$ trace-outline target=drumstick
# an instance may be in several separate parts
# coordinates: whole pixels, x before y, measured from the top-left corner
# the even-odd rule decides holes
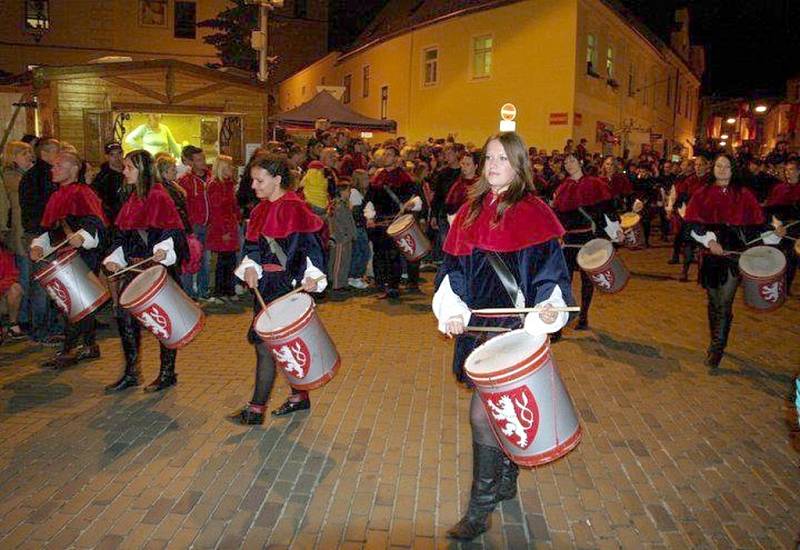
[[[746,246],[750,246],[749,245],[757,242],[763,239],[764,235],[762,235],[750,241],[746,242]],[[800,220],[796,220],[785,225],[784,228],[787,229],[799,223],[800,223]],[[767,235],[776,233],[774,232],[776,231],[772,230],[766,233]],[[783,238],[790,238],[791,240],[791,237],[786,236]]]
[[[479,332],[508,332],[512,330],[505,327],[497,327],[485,326],[487,327],[479,326],[467,326],[464,331]]]
[[[538,312],[538,313],[550,311],[555,312],[571,312],[580,311],[580,306],[563,306],[564,307],[541,308],[543,307],[521,308],[491,308],[471,310],[472,313],[479,315],[483,314],[488,315],[517,314],[521,313]]]
[[[562,245],[562,248],[581,248],[584,246],[581,244],[566,244]]]
[[[44,253],[40,259],[41,260],[43,260],[65,245],[69,243],[69,239],[66,239],[60,243],[53,248],[48,252],[45,255]]]
[[[260,292],[258,288],[256,287],[252,289],[262,310],[266,309],[266,305]]]
[[[302,284],[301,285],[289,292],[284,295],[285,296],[283,297],[292,295],[305,290]],[[327,277],[324,275],[319,277],[312,280],[312,282],[317,283],[321,281]]]
[[[107,278],[111,279],[116,277],[128,271],[132,270],[141,265],[148,262],[153,260],[155,256],[150,257],[145,259],[112,274]]]

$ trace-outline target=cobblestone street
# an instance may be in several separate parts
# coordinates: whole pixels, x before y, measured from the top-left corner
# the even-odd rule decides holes
[[[21,343],[0,346],[0,548],[327,548],[446,547],[445,531],[463,514],[471,483],[471,441],[468,415],[469,391],[458,387],[451,374],[452,343],[437,333],[430,307],[433,273],[424,273],[423,294],[407,296],[396,306],[365,295],[334,296],[319,305],[320,313],[342,356],[342,368],[330,383],[311,394],[312,410],[250,428],[233,424],[225,417],[251,398],[255,353],[244,337],[251,317],[248,305],[211,309],[205,330],[177,357],[178,386],[151,396],[137,389],[120,396],[104,396],[103,386],[117,378],[123,360],[119,342],[112,331],[101,332],[102,359],[55,374],[37,365],[53,351]],[[800,365],[800,299],[793,297],[779,311],[760,315],[746,309],[739,290],[729,352],[715,377],[703,365],[707,336],[705,295],[697,284],[677,282],[679,266],[667,266],[668,248],[621,253],[634,277],[620,295],[595,295],[588,332],[565,331],[565,338],[553,347],[556,361],[581,418],[584,440],[566,458],[520,475],[518,498],[497,507],[490,531],[469,547],[504,548],[794,548],[800,532],[800,442],[790,438],[794,417],[786,397]],[[145,336],[142,361],[146,382],[156,375],[158,352],[155,339]],[[268,406],[272,409],[283,401],[289,386],[280,378]]]

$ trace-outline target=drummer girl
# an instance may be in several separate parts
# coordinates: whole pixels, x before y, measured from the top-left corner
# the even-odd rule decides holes
[[[303,199],[290,190],[292,183],[289,165],[285,155],[268,155],[251,166],[252,187],[260,202],[251,211],[247,226],[243,251],[244,257],[234,273],[252,289],[257,289],[266,303],[288,292],[299,282],[308,292],[322,292],[328,284],[321,269],[325,265],[323,249],[319,234],[324,224],[323,220],[311,211]],[[256,371],[254,392],[250,403],[231,417],[243,424],[262,424],[265,407],[273,385],[276,371],[274,360],[268,347],[255,333],[251,326],[248,336],[256,351]],[[292,394],[283,405],[271,412],[275,417],[311,408],[308,392],[292,389]],[[259,312],[259,303],[254,301],[255,314]]]
[[[578,268],[577,257],[580,246],[595,238],[608,238],[620,242],[623,236],[610,187],[601,178],[584,175],[579,161],[575,156],[569,155],[565,158],[564,166],[568,175],[555,191],[553,203],[553,207],[559,220],[566,230],[564,243],[570,246],[565,247],[564,253],[570,272],[570,280],[575,271],[580,271],[581,281],[581,295],[580,314],[576,330],[588,330],[588,313],[594,291],[592,281],[588,274]]]
[[[732,159],[723,153],[717,157],[713,165],[713,179],[695,192],[687,205],[685,220],[689,227],[689,235],[705,247],[700,266],[700,282],[707,292],[710,341],[705,364],[715,370],[719,366],[725,350],[733,318],[733,302],[739,283],[738,255],[728,253],[744,251],[746,243],[772,227],[765,224],[762,210],[754,194],[734,178]],[[785,228],[781,226],[766,234],[762,238],[764,244],[778,244],[785,233]]]
[[[468,326],[499,326],[514,328],[522,326],[532,334],[552,333],[563,327],[568,319],[567,313],[550,311],[519,316],[484,318],[471,316],[471,310],[481,308],[543,306],[546,310],[572,303],[569,272],[559,241],[565,231],[549,207],[535,196],[526,145],[516,133],[502,133],[488,139],[483,149],[484,162],[479,180],[470,187],[468,200],[457,213],[443,248],[444,260],[436,279],[436,290],[432,306],[441,332],[456,337],[453,370],[458,380],[471,385],[464,376],[463,365],[468,355],[481,343]],[[485,411],[477,394],[473,394],[470,409],[473,444],[473,480],[469,504],[465,516],[447,532],[454,539],[471,540],[488,529],[490,515],[498,502],[515,497],[518,469],[499,448]]]
[[[787,228],[787,232],[794,240],[800,235],[800,185],[800,168],[798,160],[792,159],[784,164],[785,180],[772,186],[769,192],[764,208],[766,219],[771,222],[773,216],[783,224],[787,226],[792,223],[797,224]],[[786,276],[786,284],[787,294],[791,294],[791,289],[798,266],[798,259],[796,243],[800,241],[786,239],[781,242],[781,249],[784,253],[787,261]]]
[[[155,166],[152,156],[146,150],[135,150],[125,156],[123,174],[126,182],[122,189],[125,201],[114,222],[116,231],[110,248],[112,252],[102,261],[107,270],[113,273],[149,257],[167,267],[168,274],[180,285],[180,265],[189,255],[185,226],[175,203],[163,186],[155,181]],[[120,379],[106,387],[106,392],[118,392],[141,384],[141,371],[139,365],[141,326],[132,315],[117,304],[114,310],[125,359],[124,372]],[[167,348],[160,344],[160,375],[145,388],[146,392],[160,391],[177,383],[175,368],[177,350]],[[119,296],[135,276],[135,272],[131,271],[119,276]]]

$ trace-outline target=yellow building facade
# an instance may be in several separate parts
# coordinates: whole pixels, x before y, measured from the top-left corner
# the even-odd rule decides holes
[[[561,149],[568,138],[588,138],[590,150],[621,153],[624,145],[633,152],[645,141],[659,148],[693,138],[700,84],[698,76],[678,53],[632,25],[619,10],[602,0],[527,0],[515,2],[494,2],[437,15],[434,9],[429,21],[417,22],[374,38],[362,36],[350,51],[332,53],[280,83],[279,108],[287,111],[313,98],[318,86],[344,86],[344,103],[367,116],[395,119],[399,133],[414,141],[454,134],[458,141],[481,145],[487,136],[498,129],[500,107],[509,101],[517,107],[517,129],[533,147]],[[406,10],[405,2],[390,3],[386,10]],[[587,72],[587,55],[596,57],[592,75]],[[628,74],[631,69],[635,76],[629,83]],[[682,98],[678,115],[676,98]],[[606,67],[610,47],[611,65]]]

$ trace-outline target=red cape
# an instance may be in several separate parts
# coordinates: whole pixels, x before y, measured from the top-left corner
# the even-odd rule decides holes
[[[146,198],[142,199],[133,191],[120,210],[115,220],[115,224],[116,228],[126,231],[131,230],[142,230],[148,228],[148,210],[146,206]]]
[[[145,206],[148,212],[147,227],[152,228],[167,230],[186,230],[177,208],[172,198],[162,184],[156,183],[152,187],[147,197]]]
[[[239,217],[239,209],[236,198],[234,181],[230,179],[222,181],[214,178],[208,188],[208,196],[210,208],[210,213],[206,236],[206,249],[216,252],[224,252],[237,251],[239,247],[238,237]],[[223,238],[227,235],[228,239]]]
[[[453,222],[442,250],[454,256],[470,255],[474,248],[487,251],[500,252],[512,252],[543,243],[563,236],[565,231],[552,210],[540,199],[531,194],[527,195],[524,199],[507,210],[498,223],[494,222],[498,202],[490,192],[484,199],[483,206],[477,219],[471,225],[465,225],[469,212],[469,203],[462,205]]]
[[[704,176],[701,178],[695,174],[692,175],[677,181],[675,185],[677,194],[685,193],[691,196],[710,179],[708,175]]]
[[[792,184],[784,181],[773,185],[769,193],[766,203],[766,207],[781,206],[790,206],[800,202],[800,183]]]
[[[580,207],[585,207],[613,199],[608,183],[597,177],[583,175],[577,182],[571,177],[566,178],[555,191],[553,209],[559,212],[569,212],[575,210]]]
[[[413,184],[414,182],[413,178],[404,168],[395,168],[390,170],[385,169],[381,171],[370,181],[370,185],[377,188],[378,187],[387,186],[393,189],[395,189],[407,184]]]
[[[629,195],[633,193],[633,185],[629,178],[621,173],[617,172],[612,175],[609,182],[609,178],[603,178],[606,183],[608,184],[612,197],[616,197]]]
[[[289,191],[277,200],[273,202],[262,200],[251,212],[246,233],[246,239],[250,241],[257,241],[259,236],[263,236],[271,238],[282,238],[295,233],[315,233],[321,231],[324,225],[322,218],[313,213],[305,201],[293,192]]]
[[[46,229],[53,227],[68,216],[94,216],[100,219],[104,225],[108,226],[108,221],[103,210],[101,201],[92,188],[85,184],[79,183],[72,183],[62,186],[51,195],[47,203],[42,219],[41,225]]]
[[[707,224],[724,224],[740,226],[764,224],[764,217],[763,212],[754,194],[748,188],[734,187],[723,187],[713,184],[709,184],[697,190],[692,196],[687,206],[685,218],[688,222]]]
[[[446,196],[445,203],[450,209],[449,212],[456,210],[467,201],[469,188],[477,181],[478,177],[476,176],[471,179],[467,179],[462,176],[459,176],[451,187]]]

